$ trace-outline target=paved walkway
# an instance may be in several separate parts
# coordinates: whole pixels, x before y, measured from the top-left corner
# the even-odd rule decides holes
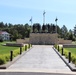
[[[50,70],[57,71],[62,71],[66,72],[64,71],[72,72],[70,70],[62,60],[56,53],[53,49],[52,46],[48,45],[34,45],[32,49],[29,51],[22,57],[9,67],[7,70],[22,70],[20,71],[25,70],[36,70],[34,71],[38,70],[36,71],[40,70],[41,72],[41,70],[48,71],[52,71]]]

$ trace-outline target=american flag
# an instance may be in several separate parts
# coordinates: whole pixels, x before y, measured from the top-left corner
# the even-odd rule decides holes
[[[43,14],[44,16],[46,12],[44,10]]]
[[[28,21],[32,21],[32,16],[31,19]]]
[[[56,16],[55,22],[56,21],[58,20]]]

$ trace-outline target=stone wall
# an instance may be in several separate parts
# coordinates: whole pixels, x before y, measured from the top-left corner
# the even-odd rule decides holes
[[[76,45],[70,44],[66,44],[62,46],[65,48],[76,48]]]
[[[20,47],[25,45],[22,43],[21,44],[15,43],[6,43],[6,46],[9,46]]]
[[[22,43],[28,44],[29,43],[36,45],[45,45],[58,44],[71,44],[72,42],[72,40],[66,40],[59,38],[58,39],[58,34],[54,33],[55,34],[47,33],[30,33],[30,37],[29,38],[21,39],[17,39],[16,42],[17,43],[19,44]]]
[[[54,44],[58,43],[58,39],[57,34],[44,33],[32,33],[31,32],[29,41],[32,45],[33,44],[46,45]]]
[[[23,43],[28,44],[29,42],[29,38],[24,38],[26,39],[18,39],[17,38],[16,43],[20,44]]]
[[[59,44],[72,44],[72,40],[66,40],[59,38]]]

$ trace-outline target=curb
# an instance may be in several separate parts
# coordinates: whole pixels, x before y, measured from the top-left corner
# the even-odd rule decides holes
[[[69,62],[64,59],[66,58],[63,58],[61,54],[53,47],[52,47],[54,50],[59,56],[65,63],[70,69],[72,71],[76,72],[76,68],[74,67],[69,63],[67,63]]]
[[[31,49],[27,49],[27,51],[25,51],[20,55],[19,55],[12,60],[14,61],[10,61],[6,63],[8,64],[0,65],[0,69],[6,69],[14,63],[23,56],[34,47],[29,48]]]

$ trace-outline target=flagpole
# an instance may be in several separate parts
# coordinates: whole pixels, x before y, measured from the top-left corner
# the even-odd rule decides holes
[[[55,20],[56,24],[56,35],[57,33],[57,20],[58,22],[57,16]],[[55,44],[58,44],[58,39],[54,39],[56,40]]]
[[[57,32],[57,19],[58,21],[57,16],[55,20],[56,24],[56,34]]]
[[[30,20],[29,20],[31,23],[31,30],[33,30],[32,25],[32,16]]]
[[[32,25],[32,16],[31,18],[31,27]]]
[[[43,25],[45,25],[45,14],[46,12],[44,10],[43,15]]]

